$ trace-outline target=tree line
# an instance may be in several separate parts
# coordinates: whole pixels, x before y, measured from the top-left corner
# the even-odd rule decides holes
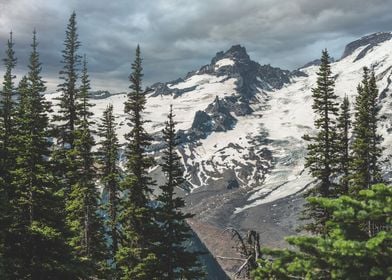
[[[42,69],[38,48],[37,33],[34,29],[27,72],[16,85],[14,71],[17,63],[12,32],[8,40],[4,62],[5,72],[0,97],[0,279],[203,279],[204,272],[199,261],[200,252],[188,251],[186,244],[193,235],[186,221],[192,214],[183,213],[184,200],[175,195],[175,189],[184,182],[179,158],[176,152],[177,139],[173,111],[171,107],[163,132],[165,145],[162,168],[166,181],[159,187],[160,195],[152,201],[153,187],[157,184],[149,175],[149,169],[156,164],[153,157],[146,152],[152,139],[145,129],[143,115],[146,99],[142,84],[143,71],[140,47],[137,47],[129,78],[130,85],[124,110],[129,128],[126,138],[124,170],[120,169],[118,156],[120,147],[116,132],[117,125],[112,105],[108,105],[98,123],[93,122],[92,104],[89,98],[90,82],[87,57],[79,54],[80,43],[77,29],[76,14],[72,12],[66,30],[59,77],[61,82],[58,86],[57,111],[53,114],[53,105],[45,99],[46,85],[41,73]],[[103,200],[99,192],[98,185],[107,192],[107,199]],[[99,135],[97,144],[94,135]]]
[[[308,142],[305,166],[316,180],[317,185],[306,193],[307,200],[303,213],[305,224],[302,228],[308,235],[288,237],[286,241],[296,249],[277,250],[266,248],[262,248],[262,256],[251,276],[255,279],[387,279],[392,279],[392,188],[384,184],[380,169],[382,150],[380,145],[382,138],[377,131],[379,118],[378,91],[374,71],[364,67],[362,80],[358,86],[354,106],[354,119],[351,121],[350,102],[346,95],[340,103],[334,91],[335,80],[331,69],[329,53],[324,49],[321,59],[321,64],[317,73],[317,85],[312,89],[313,109],[316,117],[314,123],[316,130],[315,135],[304,135],[303,139]]]

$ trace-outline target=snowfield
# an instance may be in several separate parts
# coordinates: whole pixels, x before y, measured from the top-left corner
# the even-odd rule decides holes
[[[184,175],[194,190],[222,179],[223,174],[231,173],[248,195],[246,204],[235,208],[234,215],[247,209],[301,192],[314,184],[313,179],[304,168],[304,158],[306,154],[306,145],[301,137],[305,134],[314,133],[311,91],[316,82],[317,66],[310,66],[300,70],[308,76],[293,77],[290,83],[277,90],[266,91],[258,88],[250,104],[254,112],[244,116],[235,116],[237,122],[233,129],[223,132],[213,132],[204,139],[200,139],[195,142],[182,144],[179,150],[184,166]],[[196,73],[183,81],[167,85],[171,89],[195,89],[183,93],[179,96],[148,94],[145,115],[145,119],[149,121],[146,127],[149,132],[153,133],[162,130],[170,105],[173,105],[178,130],[190,130],[196,111],[205,110],[217,97],[221,98],[238,95],[237,86],[241,82],[240,78],[233,78],[211,74],[200,74]],[[384,139],[383,144],[387,158],[392,155],[392,88],[391,84],[392,74],[392,41],[387,41],[370,49],[364,57],[355,61],[358,55],[366,46],[359,47],[350,55],[339,61],[332,63],[332,71],[335,78],[335,91],[341,100],[347,94],[352,106],[355,100],[356,88],[362,78],[362,69],[366,66],[375,70],[379,90],[383,97],[380,101],[381,109],[380,113],[381,119],[379,131]],[[96,119],[100,118],[107,105],[111,102],[118,117],[120,140],[124,142],[123,135],[129,131],[123,111],[126,94],[111,95],[109,98],[93,100],[95,104],[94,111]],[[214,68],[231,67],[237,63],[228,57],[215,62]],[[48,99],[53,99],[58,93],[48,95]],[[386,168],[391,164],[389,159],[386,164]]]

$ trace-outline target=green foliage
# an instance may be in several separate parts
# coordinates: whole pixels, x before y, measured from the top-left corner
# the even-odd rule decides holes
[[[331,176],[336,169],[336,162],[334,161],[336,152],[336,123],[335,119],[338,112],[337,96],[334,92],[334,80],[332,76],[329,54],[325,49],[322,53],[320,69],[317,73],[317,86],[312,89],[313,105],[312,107],[316,116],[314,123],[318,133],[314,136],[305,135],[304,139],[310,142],[308,146],[308,154],[306,158],[306,164],[314,178],[318,179],[321,183],[318,191],[322,196],[327,197],[330,195],[331,181]]]
[[[379,164],[379,160],[382,151],[380,145],[382,138],[377,132],[378,114],[379,109],[377,105],[378,90],[376,84],[376,80],[373,71],[369,77],[368,69],[364,67],[363,81],[359,84],[357,89],[358,93],[355,104],[355,120],[353,124],[353,133],[354,139],[352,147],[353,153],[353,159],[351,168],[353,172],[351,188],[350,189],[351,193],[355,194],[362,188],[369,188],[370,185],[381,181],[380,169]]]
[[[59,72],[62,83],[58,85],[58,90],[62,95],[58,98],[59,106],[58,114],[54,117],[54,121],[62,123],[56,128],[58,140],[63,145],[69,144],[72,149],[74,146],[74,133],[78,116],[77,110],[78,108],[78,90],[77,81],[79,77],[79,71],[78,67],[80,66],[81,58],[77,51],[81,45],[78,38],[76,18],[76,14],[74,11],[70,17],[68,22],[64,44],[64,49],[62,53],[63,58],[61,62],[63,63],[63,69]]]
[[[99,206],[99,195],[98,190],[95,184],[96,174],[92,149],[95,144],[90,128],[91,124],[89,120],[91,113],[89,109],[91,106],[88,99],[89,80],[87,72],[87,63],[85,58],[83,65],[82,78],[82,84],[80,90],[81,107],[79,111],[80,119],[77,124],[74,141],[74,147],[71,151],[73,154],[75,170],[75,182],[72,186],[67,201],[67,222],[71,230],[72,235],[69,241],[80,261],[85,264],[84,270],[87,277],[96,277],[105,278],[107,267],[107,248],[105,242],[104,235],[103,218],[98,214]]]
[[[348,194],[349,189],[350,167],[351,162],[350,147],[350,136],[349,134],[351,125],[350,114],[350,105],[349,100],[347,96],[345,96],[342,103],[340,108],[340,112],[337,120],[338,140],[337,144],[338,150],[338,154],[337,161],[341,176],[339,184],[336,191],[336,195],[341,195]]]
[[[117,265],[115,260],[118,250],[119,224],[118,219],[120,208],[120,191],[119,187],[120,179],[120,171],[118,165],[118,159],[119,142],[116,133],[116,128],[115,117],[113,113],[113,107],[110,103],[106,109],[101,119],[98,133],[101,138],[98,151],[98,161],[101,167],[100,170],[100,177],[103,184],[104,192],[106,192],[108,197],[107,202],[103,207],[106,217],[106,224],[107,234],[110,244],[109,253],[111,261],[111,275],[114,280],[118,274]]]
[[[264,256],[260,261],[260,266],[253,274],[254,279],[376,279],[391,279],[392,269],[392,187],[381,184],[378,184],[367,190],[360,191],[357,199],[346,196],[342,196],[336,199],[322,198],[309,198],[310,204],[316,204],[328,210],[331,214],[326,226],[328,233],[324,236],[300,236],[287,238],[288,243],[298,248],[294,251],[288,250],[273,250],[267,249],[263,250]],[[381,225],[374,236],[369,237],[368,232],[362,225],[369,221]]]
[[[5,66],[5,72],[3,82],[3,87],[1,91],[0,106],[0,116],[2,120],[3,133],[2,134],[2,143],[4,152],[6,152],[10,145],[10,139],[13,133],[15,109],[15,99],[16,93],[14,84],[14,80],[16,77],[13,73],[14,67],[15,69],[17,59],[16,59],[14,50],[13,49],[14,45],[12,33],[11,31],[7,44],[6,57],[3,61]],[[2,161],[8,158],[7,155],[2,159]],[[8,167],[8,163],[3,163],[7,164]]]
[[[6,253],[5,242],[7,242],[8,236],[7,229],[8,229],[13,215],[11,211],[10,201],[13,196],[13,190],[11,186],[11,179],[10,172],[14,165],[14,157],[11,150],[12,146],[10,139],[14,131],[14,125],[15,103],[13,99],[15,95],[14,77],[13,70],[16,65],[16,59],[13,47],[14,45],[11,31],[7,44],[6,57],[3,61],[5,66],[5,72],[3,82],[3,86],[0,92],[0,273],[5,265]]]
[[[314,122],[317,132],[315,136],[305,135],[302,138],[309,143],[307,147],[308,152],[306,158],[305,167],[307,167],[312,175],[317,181],[317,185],[307,195],[326,197],[331,197],[334,192],[331,188],[335,187],[330,178],[337,173],[337,164],[336,160],[338,152],[338,137],[336,131],[336,118],[339,110],[337,101],[337,96],[334,92],[334,81],[331,70],[329,53],[325,49],[322,53],[320,69],[317,73],[317,86],[312,89],[313,105],[312,107],[316,116]],[[302,218],[312,221],[304,227],[308,230],[315,233],[323,233],[325,223],[328,218],[328,213],[321,209],[316,205],[307,204]]]
[[[157,220],[160,225],[161,229],[159,244],[158,258],[160,262],[161,279],[196,279],[201,279],[204,275],[198,260],[198,253],[187,250],[186,246],[192,236],[191,229],[185,220],[195,215],[182,213],[181,209],[185,204],[184,200],[180,197],[175,197],[175,189],[180,187],[184,181],[183,174],[179,157],[176,152],[176,146],[178,142],[176,135],[174,117],[171,106],[165,128],[163,131],[163,136],[166,146],[163,157],[162,170],[166,177],[166,183],[160,187],[161,193],[158,197]]]
[[[130,77],[131,84],[127,102],[125,104],[125,109],[131,130],[126,136],[127,141],[126,148],[127,161],[125,165],[125,177],[121,184],[122,191],[126,194],[121,203],[122,210],[119,219],[122,228],[121,235],[121,244],[116,258],[118,266],[121,270],[121,279],[159,279],[158,272],[154,263],[156,259],[155,253],[157,244],[158,227],[154,220],[154,211],[150,202],[151,188],[155,183],[148,174],[150,169],[154,163],[153,158],[147,155],[147,149],[150,144],[150,137],[145,130],[143,126],[145,122],[142,117],[142,113],[146,102],[141,83],[142,79],[142,60],[140,54],[139,45],[136,50],[136,55],[134,63],[132,65],[132,73]],[[143,268],[143,273],[138,271]]]
[[[73,260],[68,247],[65,242],[64,233],[66,231],[63,213],[64,206],[62,198],[57,189],[55,179],[50,172],[50,164],[48,160],[51,145],[48,139],[48,114],[51,105],[42,97],[46,89],[41,76],[41,65],[37,48],[36,34],[34,30],[33,37],[32,50],[29,62],[29,74],[21,80],[19,87],[20,98],[18,110],[15,119],[15,132],[11,139],[14,144],[13,152],[16,158],[15,167],[11,172],[12,180],[11,184],[15,191],[11,204],[13,216],[12,222],[9,227],[9,236],[5,245],[6,249],[6,274],[12,279],[73,279],[72,266]]]
[[[72,12],[66,30],[64,44],[64,50],[62,50],[62,61],[63,67],[59,73],[62,83],[58,85],[57,91],[60,92],[60,96],[56,99],[58,108],[56,113],[53,117],[53,134],[58,144],[54,148],[51,157],[53,158],[55,175],[59,178],[59,182],[64,190],[66,199],[71,191],[71,186],[76,183],[76,166],[74,165],[75,159],[75,154],[72,150],[75,146],[75,137],[79,115],[77,111],[81,109],[78,83],[81,58],[77,51],[81,45],[78,39],[76,17],[76,13]]]

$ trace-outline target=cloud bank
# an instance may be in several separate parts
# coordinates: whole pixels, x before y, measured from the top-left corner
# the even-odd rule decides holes
[[[187,0],[156,0],[152,1],[118,0],[114,1],[100,0],[0,0],[0,55],[4,56],[5,46],[9,31],[13,31],[16,44],[15,48],[18,59],[18,74],[24,74],[30,49],[32,30],[36,28],[40,44],[39,49],[49,90],[54,90],[57,83],[66,24],[73,9],[77,14],[79,37],[82,43],[81,54],[85,53],[89,60],[89,69],[93,88],[126,91],[129,84],[127,80],[136,45],[140,43],[144,60],[145,84],[174,79],[207,63],[217,51],[227,49],[234,44],[243,44],[247,49],[251,58],[263,64],[267,63],[287,69],[294,69],[320,56],[321,49],[328,48],[333,56],[340,57],[345,44],[368,33],[392,30],[392,0],[210,0],[193,1]]]

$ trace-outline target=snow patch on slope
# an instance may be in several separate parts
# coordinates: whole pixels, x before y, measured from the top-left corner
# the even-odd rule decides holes
[[[150,132],[156,132],[162,129],[167,116],[170,105],[173,105],[174,114],[176,115],[177,129],[185,130],[191,128],[191,127],[196,111],[205,109],[208,105],[212,103],[216,97],[222,98],[226,96],[230,96],[236,94],[236,90],[235,90],[237,79],[232,78],[228,79],[226,76],[220,77],[213,76],[213,75],[204,74],[202,75],[195,75],[183,82],[172,86],[172,87],[181,89],[196,86],[194,90],[182,94],[181,97],[175,98],[170,95],[165,95],[153,97],[151,95],[147,96],[146,113],[145,118],[151,122],[147,124],[147,130]]]
[[[300,77],[293,79],[292,83],[279,90],[271,92],[267,104],[267,110],[263,112],[262,122],[270,140],[272,140],[269,148],[273,151],[274,167],[261,185],[251,190],[247,205],[236,209],[234,213],[239,213],[246,209],[282,198],[302,191],[314,185],[314,180],[304,168],[304,158],[306,154],[306,143],[300,138],[305,134],[315,133],[313,121],[315,117],[312,108],[313,101],[311,89],[316,86],[318,66],[311,66],[300,70],[308,75],[308,77]],[[388,41],[371,49],[365,57],[354,62],[359,53],[368,46],[362,46],[340,61],[331,64],[332,72],[335,77],[335,92],[341,101],[346,94],[348,95],[352,108],[357,94],[356,87],[362,81],[363,67],[368,67],[375,70],[379,92],[386,90],[390,93],[387,88],[391,82],[392,72],[392,41]],[[392,155],[392,136],[388,129],[392,127],[392,118],[380,120],[379,131],[385,140],[382,144],[385,148],[384,154]],[[383,100],[380,115],[391,114],[389,105]]]
[[[220,68],[226,66],[232,66],[236,63],[231,59],[229,58],[225,58],[223,59],[222,59],[216,62],[215,65],[216,68]]]

